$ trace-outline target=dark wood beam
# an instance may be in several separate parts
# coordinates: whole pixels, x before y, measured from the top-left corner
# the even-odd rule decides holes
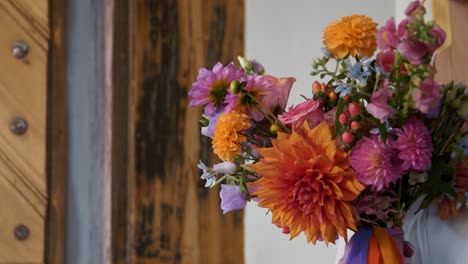
[[[44,263],[53,264],[61,264],[65,263],[65,244],[66,240],[65,231],[65,220],[66,212],[65,199],[66,195],[67,155],[68,132],[67,129],[67,112],[66,67],[65,37],[66,25],[66,0],[49,0],[49,16],[50,34],[48,62],[47,124],[46,145],[46,171],[48,182],[48,201],[45,238],[45,255]]]

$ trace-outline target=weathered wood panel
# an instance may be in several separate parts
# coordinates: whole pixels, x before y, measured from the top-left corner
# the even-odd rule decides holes
[[[243,263],[243,216],[241,212],[233,213],[223,216],[219,208],[218,190],[206,190],[199,178],[200,172],[196,167],[197,160],[211,161],[210,141],[200,137],[198,121],[201,109],[188,109],[187,93],[200,67],[211,67],[219,60],[226,64],[244,51],[244,0],[146,0],[131,2],[131,32],[130,55],[131,61],[130,142],[129,221],[129,254],[126,258],[134,263],[179,263],[196,264]]]
[[[0,72],[0,199],[1,203],[0,210],[0,263],[42,263],[44,252],[44,219],[46,215],[47,197],[47,184],[45,172],[45,149],[46,129],[47,61],[49,34],[48,11],[48,0],[27,0],[21,1],[5,0],[0,2]],[[10,126],[15,118],[21,118],[27,122],[27,129],[23,135],[14,134]],[[14,54],[13,49],[20,40],[27,44],[28,50],[23,58],[18,46]]]

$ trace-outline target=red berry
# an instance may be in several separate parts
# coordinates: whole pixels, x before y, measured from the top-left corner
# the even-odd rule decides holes
[[[286,234],[290,234],[290,229],[287,225],[285,228],[284,226],[282,233]]]
[[[352,116],[356,116],[360,114],[361,110],[361,107],[359,103],[353,102],[355,103],[350,103],[349,106],[348,110]]]
[[[351,125],[351,129],[353,130],[357,130],[361,127],[360,126],[359,122],[355,121],[352,121],[350,127]]]
[[[339,116],[339,122],[342,124],[347,124],[349,120],[348,115],[344,113],[341,113]]]
[[[354,140],[354,136],[351,132],[347,131],[342,134],[342,141],[347,144],[352,142]]]

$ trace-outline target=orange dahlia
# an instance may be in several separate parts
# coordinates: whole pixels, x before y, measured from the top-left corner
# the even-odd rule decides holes
[[[364,57],[364,56],[371,57],[375,51],[377,46],[376,40],[377,24],[369,17],[362,15],[353,15],[344,17],[329,24],[324,31],[324,43],[326,48],[336,57],[341,59],[346,57],[349,55],[355,56],[358,54]]]
[[[354,172],[351,168],[347,153],[337,148],[336,142],[332,136],[332,132],[327,122],[325,120],[313,129],[309,128],[308,122],[304,122],[299,131],[293,131],[292,134],[278,133],[278,138],[272,140],[273,148],[260,148],[259,151],[263,158],[257,163],[251,166],[261,178],[252,184],[257,190],[253,194],[258,196],[260,207],[268,208],[272,213],[272,222],[283,227],[289,227],[291,239],[297,236],[303,231],[309,242],[316,243],[317,239],[334,243],[338,234],[347,240],[347,228],[356,229],[350,204],[360,193],[365,188],[356,179]]]
[[[246,137],[240,133],[250,127],[250,122],[249,124],[250,117],[244,114],[243,114],[234,111],[222,114],[218,117],[213,136],[212,146],[215,154],[217,154],[219,158],[225,161],[231,161],[234,159],[234,155],[240,153],[242,149],[241,145],[246,139]]]

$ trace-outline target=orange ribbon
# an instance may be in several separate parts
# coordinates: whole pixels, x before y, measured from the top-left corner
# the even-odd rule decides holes
[[[379,227],[377,226],[373,226],[373,233],[378,243],[383,260],[383,262],[375,262],[375,263],[390,264],[402,264],[403,262],[401,254],[392,238],[388,234],[385,228]],[[369,262],[369,264],[373,264],[374,262]]]

